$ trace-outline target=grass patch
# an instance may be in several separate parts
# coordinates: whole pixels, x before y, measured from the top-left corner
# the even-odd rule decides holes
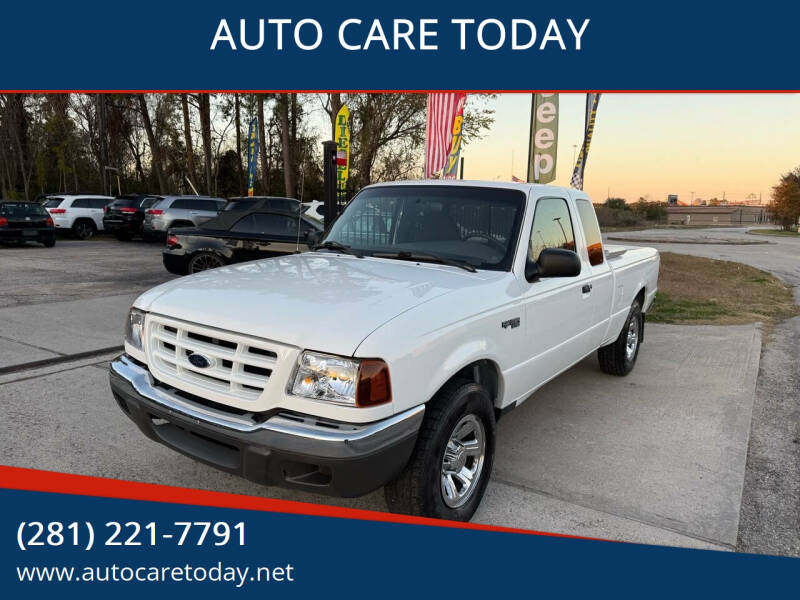
[[[782,320],[800,314],[800,307],[794,304],[791,288],[772,275],[764,271],[738,263],[671,253],[661,253],[661,266],[656,299],[647,316],[648,321],[665,323],[700,324],[739,324],[760,321],[769,327]]]
[[[791,231],[770,229],[752,229],[747,232],[751,234],[762,235],[782,236],[793,237],[800,237],[800,232],[795,231]]]

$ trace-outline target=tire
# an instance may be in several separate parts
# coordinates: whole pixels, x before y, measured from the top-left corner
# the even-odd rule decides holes
[[[468,522],[473,515],[485,491],[492,469],[495,445],[495,421],[494,408],[488,393],[482,385],[465,380],[452,380],[427,405],[424,419],[411,457],[403,472],[394,480],[387,484],[384,490],[388,506],[391,512]],[[462,451],[466,447],[459,444],[461,450],[447,462],[444,453],[454,439],[477,445],[474,454]],[[463,468],[474,473],[471,485],[465,490],[462,478],[451,476],[456,471],[463,473]],[[459,428],[465,434],[472,427],[472,434],[457,436]],[[480,452],[480,434],[483,440],[482,460]]]
[[[187,273],[191,274],[223,266],[227,263],[225,260],[217,254],[210,252],[198,252],[192,256],[187,266]]]
[[[56,242],[55,238],[51,240],[48,240],[43,242],[43,245],[48,248],[51,248],[55,246]]]
[[[116,231],[114,234],[117,240],[122,241],[129,241],[131,240],[133,236],[130,232],[124,231]]]
[[[642,314],[640,302],[637,298],[633,303],[621,332],[616,341],[598,349],[598,358],[600,369],[606,373],[618,376],[624,376],[631,372],[634,368],[640,347],[642,324]]]
[[[79,239],[83,240],[87,240],[94,236],[97,229],[95,223],[90,219],[78,219],[73,225],[72,230],[73,234]]]

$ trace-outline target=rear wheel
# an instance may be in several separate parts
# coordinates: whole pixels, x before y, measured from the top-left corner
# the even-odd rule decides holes
[[[640,302],[637,298],[632,305],[627,319],[616,341],[599,349],[598,354],[599,365],[604,372],[619,376],[624,376],[631,372],[637,359],[640,345],[642,328],[642,314]]]
[[[43,245],[48,248],[51,248],[55,246],[56,242],[56,240],[55,239],[51,239],[43,242]]]
[[[399,477],[385,486],[385,495],[389,509],[394,512],[452,520],[467,521],[473,516],[485,491],[492,468],[495,443],[495,422],[494,409],[488,393],[481,385],[466,380],[454,380],[446,385],[427,406],[425,417],[412,455],[407,466]]]
[[[89,239],[95,235],[96,231],[96,227],[93,221],[89,219],[78,219],[73,225],[72,230],[74,234],[78,239],[85,240]]]
[[[133,237],[131,233],[127,231],[116,231],[114,234],[117,240],[122,241],[130,241]]]
[[[227,263],[218,255],[211,252],[201,252],[194,255],[189,261],[187,270],[189,274],[195,273],[224,266]]]

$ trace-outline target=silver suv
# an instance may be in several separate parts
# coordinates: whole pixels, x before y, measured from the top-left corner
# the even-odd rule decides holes
[[[217,216],[218,212],[226,205],[226,199],[200,196],[166,196],[146,211],[143,226],[143,233],[145,237],[163,237],[171,227],[189,227],[196,226]]]

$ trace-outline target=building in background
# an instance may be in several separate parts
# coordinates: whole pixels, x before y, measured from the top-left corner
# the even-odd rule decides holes
[[[763,206],[737,205],[728,205],[724,206],[667,206],[667,223],[675,225],[746,225],[772,222],[771,216],[767,208]]]

